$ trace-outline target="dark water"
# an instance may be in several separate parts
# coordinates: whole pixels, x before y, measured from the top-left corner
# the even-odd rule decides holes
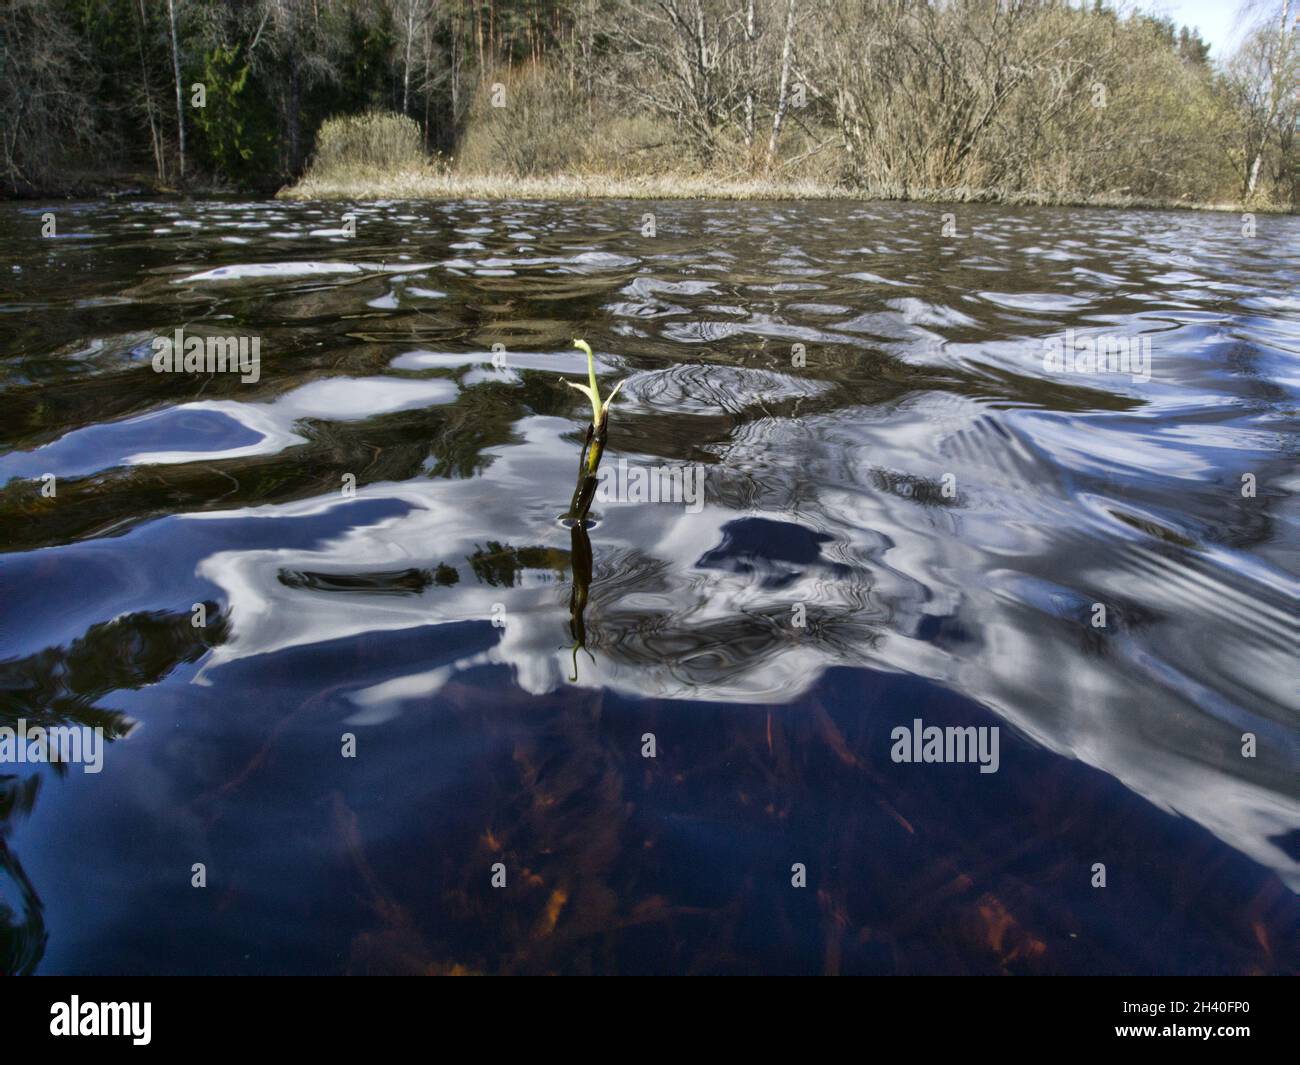
[[[1296,425],[1300,220],[1263,217],[1247,238],[1239,216],[960,207],[957,239],[941,236],[943,206],[799,204],[373,204],[356,207],[357,237],[336,234],[344,207],[219,202],[1,207],[0,338],[3,630],[0,724],[84,724],[107,730],[103,768],[0,766],[0,970],[30,972],[1287,972],[1297,968]],[[576,335],[592,341],[606,389],[619,379],[606,464],[703,471],[704,505],[597,501],[587,535],[563,525],[586,419]],[[175,331],[260,338],[260,377],[153,372],[151,341]],[[893,728],[999,727],[999,768],[892,761]],[[1047,369],[1044,343],[1069,331],[1150,342],[1150,376]],[[55,210],[58,237],[40,236],[45,209]]]

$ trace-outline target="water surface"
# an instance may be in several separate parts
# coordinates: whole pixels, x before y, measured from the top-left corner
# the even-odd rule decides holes
[[[945,207],[894,204],[506,203],[315,205],[224,201],[1,206],[0,421],[0,721],[101,726],[110,738],[102,772],[0,765],[0,970],[44,973],[835,972],[905,973],[1284,972],[1297,968],[1296,411],[1300,343],[1300,221],[1262,216],[1248,238],[1237,215],[960,207],[957,238],[943,236]],[[620,379],[606,463],[703,472],[703,505],[598,501],[586,532],[563,524],[587,417],[576,336],[595,346],[605,389]],[[894,763],[890,732],[919,718],[927,725],[1000,729],[1000,765]],[[260,339],[260,374],[155,373],[152,342],[176,331]],[[1043,365],[1045,345],[1067,335],[1151,342],[1149,374],[1066,373]],[[55,211],[58,236],[40,237],[43,211]]]

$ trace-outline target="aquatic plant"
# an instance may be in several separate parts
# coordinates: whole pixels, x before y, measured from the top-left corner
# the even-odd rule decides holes
[[[586,630],[584,617],[592,576],[593,563],[591,543],[586,529],[587,517],[597,486],[597,475],[605,444],[610,404],[624,382],[617,383],[606,398],[601,399],[595,371],[594,356],[590,346],[585,340],[575,339],[574,346],[587,354],[588,385],[565,381],[569,386],[585,394],[591,403],[592,415],[580,457],[577,482],[567,516],[571,523],[571,566],[573,581],[570,603],[570,625],[573,638],[573,673],[569,680],[576,683],[578,675],[578,651],[586,649]]]
[[[611,402],[624,383],[620,381],[602,401],[596,377],[592,349],[585,340],[575,339],[574,346],[586,353],[588,366],[588,385],[566,381],[569,386],[585,394],[591,403],[592,415],[580,459],[577,483],[567,518],[579,523],[585,522],[596,487],[596,477],[604,449],[608,426],[608,415]]]

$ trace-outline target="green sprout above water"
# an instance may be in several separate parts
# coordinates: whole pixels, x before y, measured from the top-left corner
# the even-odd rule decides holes
[[[578,481],[567,517],[578,524],[585,523],[597,485],[597,473],[604,449],[608,426],[608,416],[611,402],[624,382],[617,383],[602,402],[596,377],[593,351],[584,339],[575,339],[574,346],[587,354],[589,384],[585,385],[570,381],[564,382],[587,396],[592,407],[592,416],[580,459]]]
[[[603,452],[603,437],[606,427],[610,404],[624,382],[619,382],[602,402],[596,377],[593,352],[589,344],[583,339],[574,339],[574,347],[584,351],[587,355],[589,384],[585,385],[565,380],[567,385],[585,394],[591,403],[592,415],[590,434],[601,438]],[[588,472],[594,475],[599,462],[600,452],[593,449],[592,453],[588,458]]]

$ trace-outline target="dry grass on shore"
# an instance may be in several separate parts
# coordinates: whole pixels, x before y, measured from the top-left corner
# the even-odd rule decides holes
[[[629,170],[626,159],[642,157],[632,148],[664,140],[663,131],[644,124],[620,127],[607,136],[616,147],[607,158],[625,163],[606,168],[588,151],[550,157],[536,145],[538,115],[548,113],[539,103],[529,110],[534,125],[500,127],[502,115],[491,115],[470,131],[456,161],[425,155],[419,126],[409,117],[378,112],[327,119],[317,135],[317,151],[304,178],[277,193],[281,199],[352,201],[379,200],[690,200],[779,201],[802,200],[872,200],[1165,209],[1242,210],[1241,205],[1196,203],[1188,196],[1176,201],[1137,198],[1123,195],[1092,195],[975,187],[927,188],[892,186],[857,188],[837,183],[830,170],[815,170],[801,180],[716,174],[672,167],[665,158],[643,158],[640,170]],[[492,172],[490,160],[514,156],[515,166]],[[561,135],[552,130],[542,147],[552,144]]]
[[[1240,212],[1241,204],[1151,200],[1118,195],[1074,196],[1043,192],[969,188],[935,189],[876,188],[856,189],[809,181],[794,181],[651,175],[632,178],[586,174],[527,177],[497,174],[470,175],[418,167],[386,172],[341,167],[323,174],[311,172],[277,194],[280,199],[336,201],[396,200],[552,200],[565,201],[603,199],[652,200],[684,200],[689,199],[771,201],[796,200],[886,200],[943,203],[997,203],[1032,206],[1084,206],[1117,208],[1182,209]],[[1260,212],[1285,212],[1285,208],[1255,206],[1250,209]]]
[[[489,200],[514,199],[564,200],[605,199],[718,199],[743,200],[838,199],[855,198],[849,190],[825,187],[811,182],[742,181],[681,177],[649,176],[629,178],[569,174],[528,177],[495,174],[469,175],[422,170],[406,170],[391,174],[367,173],[317,176],[309,172],[301,181],[277,194],[284,199],[332,200],[347,199],[482,199]]]

